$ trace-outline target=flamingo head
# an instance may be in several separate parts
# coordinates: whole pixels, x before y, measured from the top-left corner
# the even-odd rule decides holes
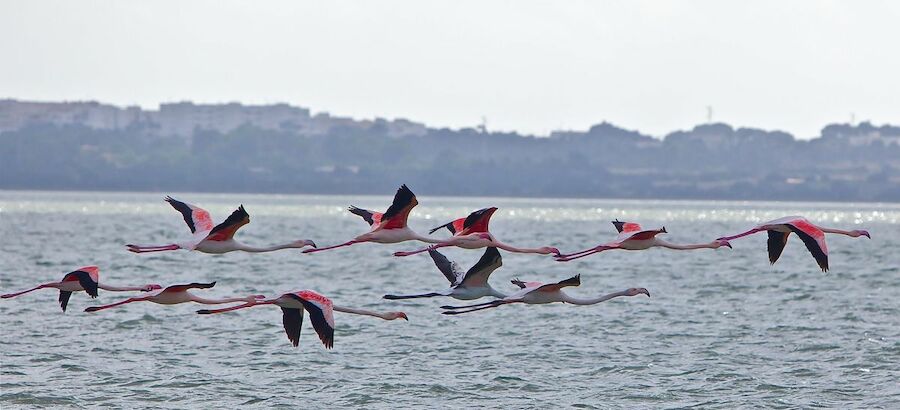
[[[870,239],[871,239],[871,237],[870,233],[866,230],[856,230],[852,231],[853,235],[852,236],[854,237],[865,236]]]
[[[147,292],[155,290],[162,289],[161,285],[157,284],[146,284],[148,285],[144,285],[141,289],[141,291]]]
[[[644,294],[650,297],[650,295],[649,291],[645,288],[630,288],[625,291],[624,295],[627,296],[635,296],[640,294]]]
[[[252,295],[245,298],[246,302],[251,303],[264,299],[265,299],[265,295]]]
[[[732,246],[729,241],[722,239],[718,239],[714,242],[718,245],[716,246],[719,247],[725,246],[729,248],[733,249]]]
[[[403,319],[408,321],[408,319],[407,315],[403,312],[388,312],[386,315],[386,320],[394,320],[402,318]]]
[[[317,248],[317,245],[311,240],[306,239],[304,240],[299,240],[295,241],[292,243],[292,247],[301,248],[308,246],[309,246],[313,248]]]

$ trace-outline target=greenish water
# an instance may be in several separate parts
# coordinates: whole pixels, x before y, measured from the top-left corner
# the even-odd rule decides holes
[[[415,248],[416,244],[385,245],[365,244],[309,256],[293,250],[257,255],[234,253],[219,256],[182,252],[137,255],[125,252],[124,243],[163,243],[183,238],[187,231],[179,215],[162,201],[163,194],[0,191],[0,294],[59,279],[63,273],[83,265],[100,265],[102,280],[114,285],[218,281],[204,296],[219,297],[257,293],[272,295],[299,288],[319,290],[341,305],[379,310],[404,310],[410,322],[337,314],[334,351],[324,350],[306,320],[298,349],[290,346],[281,329],[281,312],[275,308],[256,308],[228,315],[198,316],[198,305],[163,306],[141,303],[88,315],[84,307],[119,300],[126,295],[102,291],[96,301],[76,292],[65,315],[56,305],[57,291],[45,290],[0,302],[0,408],[65,407],[184,408],[298,406],[302,408],[474,407],[535,408],[574,406],[581,408],[778,407],[899,408],[900,396],[900,204],[872,204],[578,200],[420,197],[409,224],[419,232],[488,205],[501,207],[491,222],[494,235],[509,243],[524,246],[554,245],[566,252],[601,243],[615,236],[610,219],[634,220],[648,227],[665,225],[673,242],[704,242],[783,215],[801,214],[824,226],[870,229],[873,240],[828,236],[831,271],[822,274],[800,240],[791,239],[777,265],[768,265],[763,234],[734,241],[735,250],[612,252],[560,264],[545,256],[504,254],[504,265],[491,276],[495,287],[512,291],[511,278],[551,282],[582,273],[582,286],[568,291],[575,296],[592,296],[631,287],[648,287],[653,298],[623,298],[593,306],[508,306],[457,317],[441,316],[438,306],[456,301],[444,298],[391,301],[380,299],[384,293],[421,293],[445,288],[446,282],[426,254],[394,259],[392,251]],[[344,210],[350,204],[373,209],[384,209],[391,198],[184,193],[172,196],[205,207],[220,221],[242,202],[253,220],[237,234],[243,242],[260,245],[310,237],[321,245],[340,243],[367,229],[364,222]],[[444,254],[468,268],[482,251],[450,249]]]

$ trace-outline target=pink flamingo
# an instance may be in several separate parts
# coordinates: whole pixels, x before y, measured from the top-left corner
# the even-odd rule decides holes
[[[203,304],[220,304],[236,302],[249,302],[264,298],[262,295],[255,295],[246,297],[234,298],[212,299],[207,299],[196,296],[188,291],[190,289],[206,289],[214,287],[216,282],[209,283],[192,283],[188,284],[172,285],[160,290],[155,291],[145,296],[135,297],[111,304],[85,308],[85,312],[94,312],[130,303],[139,302],[150,302],[163,305],[171,305],[192,302]]]
[[[283,314],[283,326],[288,339],[296,348],[299,344],[299,339],[303,318],[303,310],[309,312],[313,327],[325,347],[330,350],[333,346],[334,332],[334,325],[333,311],[376,317],[386,320],[404,319],[409,320],[404,312],[390,312],[382,313],[365,310],[334,306],[330,299],[314,291],[308,290],[303,290],[286,293],[274,299],[249,301],[245,304],[226,308],[211,310],[205,309],[196,311],[200,314],[214,314],[263,305],[275,305],[281,307]]]
[[[730,243],[721,238],[713,242],[702,244],[680,245],[674,244],[655,237],[659,234],[667,232],[665,228],[650,230],[645,230],[638,223],[622,222],[617,220],[612,222],[619,233],[615,240],[598,246],[581,251],[569,254],[556,256],[556,260],[560,262],[564,262],[588,256],[593,254],[612,249],[633,250],[644,250],[653,247],[660,247],[678,250],[688,250],[708,248],[715,249],[724,246],[731,248]]]
[[[184,242],[165,245],[127,245],[128,250],[135,253],[169,251],[181,249],[192,250],[212,254],[221,254],[234,251],[242,251],[252,253],[270,252],[282,249],[301,248],[308,246],[316,247],[315,243],[310,240],[300,240],[282,244],[259,248],[246,245],[235,240],[233,238],[238,229],[250,222],[249,215],[242,205],[223,222],[213,227],[210,215],[205,209],[167,197],[165,199],[171,206],[182,214],[185,221],[193,234],[192,238]]]
[[[394,256],[403,257],[437,249],[443,247],[454,246],[466,249],[477,249],[487,247],[495,247],[510,252],[519,253],[554,254],[559,255],[559,249],[547,246],[538,248],[517,248],[498,241],[489,231],[489,222],[491,217],[498,208],[492,207],[478,210],[473,212],[465,218],[458,219],[432,229],[430,233],[446,227],[453,234],[451,238],[414,251],[395,252]]]
[[[820,227],[813,224],[805,218],[800,216],[788,216],[761,224],[746,232],[732,236],[719,238],[721,240],[730,240],[764,231],[768,232],[768,240],[767,245],[770,263],[774,264],[782,253],[790,233],[796,233],[804,243],[823,272],[828,270],[828,252],[825,240],[825,233],[840,234],[856,238],[862,236],[872,239],[867,230],[853,230],[849,231]]]
[[[370,211],[352,206],[348,207],[350,212],[363,218],[371,227],[370,231],[342,244],[322,248],[306,250],[302,253],[313,253],[348,246],[359,243],[372,242],[385,244],[416,240],[431,243],[436,243],[441,241],[422,236],[411,230],[407,224],[408,215],[418,203],[415,195],[406,185],[402,185],[395,194],[392,205],[383,213]]]
[[[640,294],[651,295],[646,288],[631,288],[624,291],[616,292],[595,298],[584,299],[572,297],[561,290],[565,287],[580,285],[580,274],[571,278],[552,284],[543,284],[539,282],[524,282],[517,279],[512,281],[521,290],[504,298],[485,303],[463,306],[442,306],[441,308],[449,311],[441,312],[446,315],[455,315],[493,308],[506,304],[520,303],[531,304],[545,304],[559,302],[580,305],[591,305],[603,302],[617,297],[628,296],[635,296]]]
[[[63,312],[65,312],[70,298],[73,292],[80,291],[84,291],[92,298],[98,297],[98,289],[117,292],[128,291],[149,291],[160,289],[160,285],[154,284],[150,284],[134,287],[120,287],[103,284],[99,280],[99,268],[96,266],[86,266],[65,274],[62,280],[58,282],[45,283],[24,291],[2,295],[0,298],[11,298],[40,289],[47,288],[54,288],[60,291],[58,300]]]

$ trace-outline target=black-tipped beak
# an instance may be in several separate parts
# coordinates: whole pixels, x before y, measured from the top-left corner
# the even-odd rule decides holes
[[[662,233],[667,233],[667,231],[665,227],[661,227],[663,228],[659,231]]]
[[[870,239],[871,239],[871,237],[870,233],[866,232],[863,235]]]

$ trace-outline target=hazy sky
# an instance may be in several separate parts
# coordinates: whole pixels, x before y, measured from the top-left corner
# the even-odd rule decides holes
[[[0,1],[0,97],[43,100],[91,100],[156,108],[160,102],[180,101],[265,103],[284,102],[356,118],[404,117],[436,126],[473,126],[486,116],[489,128],[545,134],[554,129],[584,129],[603,120],[658,136],[705,121],[707,105],[713,106],[714,119],[737,125],[786,130],[804,139],[816,135],[825,123],[869,119],[876,123],[900,123],[900,4],[896,1],[510,1],[174,1]]]

